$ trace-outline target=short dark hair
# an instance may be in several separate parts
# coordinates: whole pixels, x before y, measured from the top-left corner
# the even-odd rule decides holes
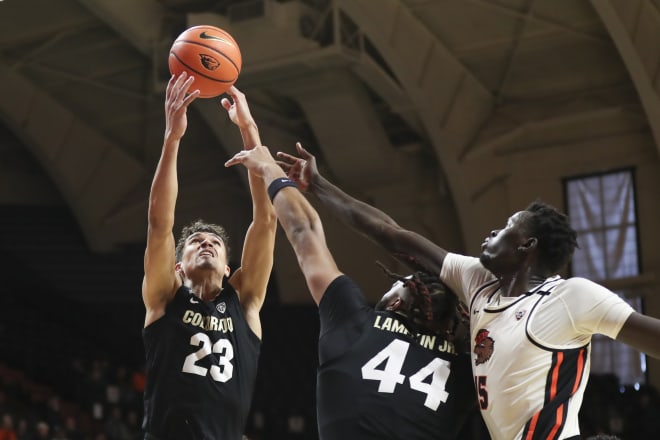
[[[529,217],[530,233],[538,239],[538,248],[541,261],[550,270],[555,274],[567,266],[575,250],[578,246],[577,239],[577,233],[570,225],[569,220],[567,215],[560,212],[554,207],[538,200],[535,200],[524,210],[531,214]]]
[[[176,245],[175,254],[176,263],[180,261],[182,256],[183,248],[188,237],[199,232],[205,232],[217,235],[223,242],[225,249],[227,261],[230,257],[229,237],[224,227],[216,224],[207,223],[200,219],[198,219],[183,227]]]

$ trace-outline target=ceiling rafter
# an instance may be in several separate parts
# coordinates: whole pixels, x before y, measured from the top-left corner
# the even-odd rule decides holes
[[[512,47],[510,49],[507,58],[495,95],[496,102],[501,103],[505,96],[505,89],[512,70],[513,70],[517,55],[526,30],[533,14],[533,8],[536,0],[527,0],[527,5],[525,6],[526,12],[522,15],[521,20],[514,34],[515,35]]]
[[[456,214],[461,225],[464,243],[468,243],[475,233],[474,220],[470,214],[472,203],[457,160],[458,154],[471,137],[473,132],[490,114],[494,98],[487,89],[445,45],[440,41],[400,2],[392,0],[382,1],[376,4],[367,0],[343,0],[338,2],[339,7],[352,19],[377,47],[396,75],[418,110],[426,132],[426,137],[432,145],[448,180],[456,210]],[[417,51],[411,48],[427,48],[429,43],[436,49],[426,53],[434,58],[432,63],[427,60],[412,61]],[[471,118],[455,118],[455,109],[470,107]],[[419,82],[419,70],[423,67],[428,70],[427,81]],[[439,83],[441,90],[447,92],[442,102],[437,101]],[[438,111],[444,121],[444,125],[438,125]],[[406,32],[395,32],[400,27],[406,28]],[[428,75],[438,75],[441,80]]]
[[[504,14],[518,18],[525,19],[541,24],[546,25],[560,31],[565,32],[579,38],[587,39],[591,41],[610,45],[609,39],[604,37],[600,37],[572,27],[565,23],[555,21],[549,18],[540,16],[536,13],[532,14],[523,13],[513,8],[508,7],[485,0],[465,0],[467,2],[490,8]]]
[[[153,48],[162,39],[161,30],[162,19],[166,16],[167,10],[156,0],[76,0],[125,38],[143,54],[150,54]]]
[[[54,75],[83,84],[86,84],[107,92],[131,98],[140,101],[144,101],[148,99],[144,94],[109,84],[105,82],[92,79],[88,76],[84,76],[80,74],[75,74],[56,68],[48,66],[38,63],[37,68],[46,72],[50,75]],[[133,65],[134,66],[125,66],[119,69],[112,70],[114,73],[128,69],[133,70],[137,67]]]
[[[625,24],[619,12],[611,0],[591,0],[592,5],[602,20],[609,32],[621,57],[629,72],[632,80],[636,87],[642,104],[646,112],[658,152],[660,153],[660,98],[657,90],[654,86],[654,82],[641,59],[640,49],[635,43],[634,39],[635,29],[628,29]],[[633,7],[631,3],[618,3],[620,8]],[[660,32],[660,21],[656,30]]]

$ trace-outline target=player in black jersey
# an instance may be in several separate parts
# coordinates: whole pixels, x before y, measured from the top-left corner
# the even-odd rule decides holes
[[[193,80],[185,74],[170,80],[165,96],[166,125],[163,148],[151,187],[142,291],[146,311],[143,334],[145,347],[147,380],[144,398],[145,414],[143,425],[146,440],[239,440],[242,436],[254,389],[261,336],[259,312],[264,300],[268,279],[272,268],[276,218],[261,178],[249,171],[249,180],[253,202],[253,220],[245,237],[241,265],[225,283],[222,279],[230,275],[227,237],[222,227],[197,221],[184,229],[175,250],[175,240],[172,233],[178,184],[176,167],[179,143],[187,127],[186,108],[200,95],[197,90],[188,93]],[[246,149],[260,144],[259,134],[243,94],[233,86],[228,92],[234,103],[225,98],[220,102],[239,129]]]
[[[326,244],[321,222],[316,211],[285,175],[266,147],[261,146],[237,154],[225,164],[231,166],[240,163],[263,177],[279,220],[293,247],[313,298],[318,305],[321,325],[319,340],[319,367],[317,381],[317,410],[320,439],[325,440],[432,440],[455,439],[468,410],[476,404],[472,383],[468,349],[458,331],[462,324],[455,296],[447,291],[435,278],[419,272],[407,277],[390,274],[397,280],[374,309],[368,305],[360,288],[339,270]]]

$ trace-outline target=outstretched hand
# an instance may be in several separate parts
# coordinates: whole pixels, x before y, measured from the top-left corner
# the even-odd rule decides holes
[[[250,150],[241,150],[225,163],[225,167],[235,166],[233,165],[241,164],[258,175],[264,177],[277,177],[276,174],[282,173],[270,151],[267,146],[257,146]]]
[[[194,76],[188,76],[184,70],[178,77],[172,76],[168,83],[166,91],[165,109],[166,123],[166,135],[179,139],[184,136],[187,126],[187,108],[200,94],[200,90],[194,90],[188,94],[188,91],[194,80]]]
[[[300,157],[298,157],[282,152],[277,152],[277,157],[282,160],[276,162],[286,173],[288,178],[294,181],[300,190],[304,192],[308,190],[310,186],[313,182],[317,181],[320,175],[317,166],[315,156],[305,150],[299,142],[296,142],[296,148]]]
[[[255,122],[254,121],[249,109],[245,95],[239,89],[232,85],[226,93],[231,97],[231,100],[227,98],[221,98],[221,104],[228,113],[230,120],[241,129],[245,129]]]

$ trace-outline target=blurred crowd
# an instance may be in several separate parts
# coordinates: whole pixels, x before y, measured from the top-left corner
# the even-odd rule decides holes
[[[96,314],[90,309],[68,321],[60,319],[72,306],[62,304],[62,299],[30,298],[4,294],[0,312],[0,440],[141,440],[142,401],[145,379],[142,367],[141,338],[143,311],[140,305],[134,306],[104,304]],[[315,386],[317,365],[318,313],[314,305],[287,306],[273,302],[262,309],[263,340],[256,388],[251,411],[245,433],[248,440],[317,440],[315,398]],[[622,440],[660,439],[660,395],[655,388],[648,386],[623,386],[614,375],[591,375],[579,417],[584,438],[598,434],[615,435]],[[484,440],[483,434],[468,429],[460,440]],[[109,330],[104,338],[89,330],[94,326]]]
[[[144,374],[140,369],[132,370],[106,359],[73,359],[70,364],[72,382],[66,378],[55,384],[42,384],[26,373],[0,363],[0,440],[141,440],[142,394],[145,382]],[[296,358],[287,357],[292,354],[282,347],[269,347],[264,354],[268,359],[276,353],[283,356],[278,362],[273,359],[268,368],[262,368],[245,437],[251,440],[276,440],[317,439],[315,417],[313,369],[296,368],[306,362],[314,364],[315,350],[306,350],[307,354],[298,353]],[[660,396],[656,389],[649,386],[631,387],[621,385],[616,377],[591,375],[580,417],[583,437],[599,434],[615,435],[622,440],[660,438]]]

